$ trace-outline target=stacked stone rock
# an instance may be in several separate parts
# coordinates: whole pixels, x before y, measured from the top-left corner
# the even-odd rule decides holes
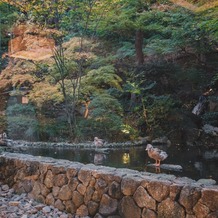
[[[0,156],[0,180],[4,183],[6,183],[18,193],[28,193],[28,196],[46,204],[51,205],[58,209],[80,217],[93,217],[97,218],[104,217],[116,218],[120,217],[131,218],[147,217],[152,218],[160,217],[173,218],[213,218],[218,217],[218,185],[208,186],[187,178],[177,178],[173,175],[159,174],[154,174],[126,169],[118,169],[109,167],[97,166],[90,164],[86,165],[79,163],[49,158],[34,157],[30,155],[26,155],[9,153],[5,153]]]

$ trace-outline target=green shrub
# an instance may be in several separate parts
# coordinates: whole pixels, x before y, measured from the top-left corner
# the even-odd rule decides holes
[[[167,119],[169,114],[172,110],[174,106],[174,102],[173,99],[168,96],[157,96],[159,97],[154,97],[153,102],[146,107],[147,113],[147,128],[148,132],[153,134],[155,135],[162,134],[167,126]]]
[[[80,120],[78,125],[79,129],[79,133],[78,136],[83,139],[88,140],[92,140],[95,136],[103,138],[112,141],[119,141],[123,136],[124,135],[121,130],[122,128],[122,118],[119,116],[115,114],[106,114],[103,119],[96,119],[92,118],[88,119],[84,119]]]
[[[34,141],[38,139],[37,128],[38,123],[36,119],[21,115],[17,116],[13,116],[7,117],[8,127],[7,132],[8,130],[8,134],[11,139],[20,140],[27,140]]]
[[[0,115],[0,133],[6,130],[7,128],[7,124],[6,117],[2,115]]]
[[[38,131],[39,139],[42,141],[48,141],[46,140],[53,141],[61,141],[68,136],[68,127],[67,123],[62,121],[50,119],[49,119],[40,120],[40,121],[38,125]]]
[[[102,94],[93,98],[92,102],[91,102],[89,107],[90,113],[88,119],[82,119],[79,121],[78,128],[79,133],[80,137],[88,139],[93,139],[94,136],[96,136],[114,140],[122,135],[122,124],[123,126],[122,115],[123,111],[121,105],[116,98],[107,94]]]
[[[38,134],[37,130],[38,122],[35,116],[35,111],[33,106],[29,105],[15,104],[16,105],[9,106],[6,111],[7,119],[7,128],[8,134],[11,139],[22,140],[28,140],[33,141],[38,139]]]
[[[35,110],[33,106],[31,105],[16,104],[8,107],[6,112],[7,114],[7,116],[16,116],[20,115],[31,116],[35,116]]]

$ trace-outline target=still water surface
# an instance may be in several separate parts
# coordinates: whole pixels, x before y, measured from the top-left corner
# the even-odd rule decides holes
[[[24,153],[25,153],[37,156],[44,156],[51,157],[59,159],[67,159],[67,160],[80,162],[85,164],[89,163],[93,163],[97,165],[101,165],[119,168],[127,168],[142,171],[157,173],[155,167],[148,166],[155,161],[150,159],[147,154],[145,150],[145,146],[139,146],[141,147],[121,148],[109,148],[103,151],[89,148],[89,149],[81,148],[83,149],[73,148],[41,148],[27,147]],[[183,176],[191,178],[197,180],[203,178],[207,179],[212,178],[218,182],[218,161],[216,160],[211,161],[203,159],[201,151],[197,148],[187,148],[181,149],[180,147],[172,146],[169,148],[165,149],[168,154],[168,158],[161,163],[168,164],[173,164],[182,166],[183,170],[181,172],[177,171],[166,170],[160,169],[159,173],[163,173],[172,174],[178,176]]]

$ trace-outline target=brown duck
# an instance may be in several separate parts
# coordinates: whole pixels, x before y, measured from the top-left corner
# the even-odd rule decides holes
[[[103,139],[99,139],[98,137],[94,137],[94,143],[96,147],[102,147],[104,144],[105,143]]]
[[[166,152],[159,149],[158,148],[154,148],[151,144],[147,144],[147,146],[145,150],[149,151],[148,152],[148,156],[156,161],[155,166],[160,166],[160,162],[166,159],[168,156]]]

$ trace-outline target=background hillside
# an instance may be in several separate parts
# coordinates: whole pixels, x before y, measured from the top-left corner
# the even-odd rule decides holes
[[[217,97],[218,75],[218,8],[217,1],[162,1],[109,0],[99,1],[79,1],[73,0],[67,1],[57,0],[55,4],[53,1],[6,1],[0,0],[0,7],[1,70],[0,77],[1,112],[0,116],[1,130],[7,131],[10,138],[32,140],[65,140],[78,141],[93,140],[94,136],[102,137],[110,141],[120,141],[135,140],[141,137],[149,136],[152,138],[166,136],[173,142],[184,144],[202,144],[208,146],[216,146],[216,137],[210,137],[202,131],[203,125],[208,124],[214,127],[218,127],[218,101]],[[200,102],[198,110],[195,114],[191,111]]]

